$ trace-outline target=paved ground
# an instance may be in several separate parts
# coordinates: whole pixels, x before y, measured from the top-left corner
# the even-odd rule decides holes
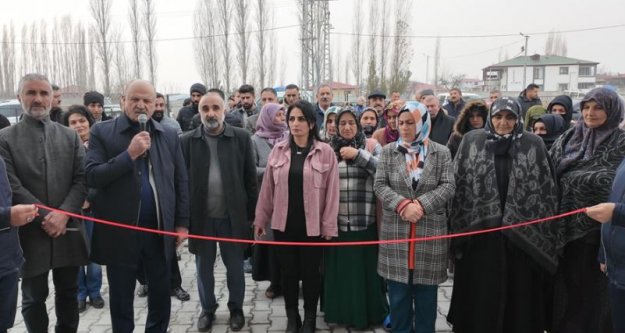
[[[254,333],[263,332],[284,332],[287,321],[282,297],[272,300],[266,298],[263,293],[268,286],[268,282],[256,282],[252,280],[250,274],[246,274],[246,287],[244,309],[246,324],[242,331]],[[170,331],[174,333],[191,332],[197,332],[196,324],[200,308],[193,256],[188,253],[187,248],[182,247],[182,260],[179,262],[183,280],[182,285],[191,295],[191,300],[184,303],[172,297],[172,306],[170,326]],[[80,317],[79,332],[88,332],[95,333],[112,332],[108,307],[108,285],[105,278],[102,293],[104,299],[107,303],[104,309],[96,309],[89,307]],[[217,262],[215,291],[220,305],[216,313],[216,319],[212,332],[217,333],[229,332],[228,321],[226,277],[225,267],[219,258]],[[439,288],[438,316],[436,326],[436,332],[452,332],[445,319],[449,306],[452,286],[449,280]],[[143,332],[147,313],[147,299],[135,297],[136,332]],[[344,327],[326,324],[321,312],[317,319],[317,332],[351,332]],[[9,332],[14,333],[26,331],[21,314],[21,297],[20,297],[15,325]],[[53,327],[55,320],[53,294],[48,299],[47,305],[51,323],[50,332],[54,331]],[[364,332],[385,332],[380,325]]]

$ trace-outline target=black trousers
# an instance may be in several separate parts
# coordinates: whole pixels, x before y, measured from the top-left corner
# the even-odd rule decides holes
[[[145,332],[166,332],[169,324],[171,305],[170,290],[169,286],[170,276],[169,264],[166,260],[165,256],[162,236],[150,234],[140,234],[138,238],[140,249],[140,260],[143,264],[143,268],[148,286],[148,313]],[[110,309],[113,333],[129,333],[134,331],[134,309],[133,304],[138,265],[107,265],[107,275],[109,283]]]
[[[178,262],[176,259],[177,254],[174,249],[170,266],[171,266],[170,287],[171,290],[181,287],[182,280]],[[145,273],[141,260],[138,265],[137,276],[137,280],[142,286],[147,284],[146,280]]]
[[[19,274],[16,270],[15,272],[0,277],[0,333],[5,333],[7,329],[12,327],[13,325],[16,312],[18,293],[18,278]]]
[[[313,247],[299,246],[278,246],[277,253],[282,276],[282,289],[285,300],[285,308],[288,310],[298,310],[299,286],[299,282],[301,279],[304,298],[304,308],[306,312],[316,312],[317,306],[321,291],[321,279],[320,268],[323,255],[323,249],[317,246]],[[274,240],[279,241],[316,242],[323,240],[319,237],[308,237],[304,228],[300,226],[293,226],[289,228],[289,220],[285,232],[274,230]]]
[[[76,332],[78,328],[79,318],[77,296],[78,286],[77,281],[79,266],[52,268],[52,273],[55,292],[55,312],[57,320],[55,327],[55,332]],[[45,303],[49,294],[48,281],[48,271],[35,277],[23,278],[22,283],[22,313],[28,332],[35,333],[48,331],[49,320]]]

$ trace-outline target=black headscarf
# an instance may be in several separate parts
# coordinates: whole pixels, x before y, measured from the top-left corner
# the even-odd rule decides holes
[[[329,143],[335,152],[339,163],[342,159],[340,153],[340,149],[344,147],[352,147],[358,149],[364,149],[366,144],[366,137],[363,131],[357,116],[354,110],[350,107],[343,107],[337,114],[336,121],[337,131],[337,135],[332,137]],[[353,115],[357,127],[356,134],[353,138],[348,140],[343,138],[340,133],[339,127],[339,123],[341,118],[348,113]]]
[[[555,105],[561,105],[565,108],[566,112],[563,117],[566,129],[568,129],[572,120],[573,112],[573,105],[571,97],[567,95],[556,96],[548,105],[547,110],[548,113],[552,113],[552,107]]]
[[[543,135],[539,135],[543,140],[548,151],[549,150],[557,138],[566,130],[564,118],[558,114],[547,114],[540,117],[536,122],[542,122],[545,126],[546,131],[547,133]]]

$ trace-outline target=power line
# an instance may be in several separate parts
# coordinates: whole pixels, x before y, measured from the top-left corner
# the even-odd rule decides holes
[[[437,38],[446,39],[475,38],[507,37],[518,36],[519,33],[492,34],[476,35],[393,35],[371,34],[366,34],[351,32],[331,32],[331,34],[340,35],[372,37],[398,38],[396,37],[423,39],[433,39]],[[545,35],[556,32],[562,34],[588,31],[601,30],[625,27],[625,24],[618,24],[612,25],[575,29],[555,31],[539,32],[530,32],[524,34],[528,35]]]
[[[18,41],[8,42],[3,40],[0,44],[23,45],[90,45],[101,44],[102,42],[98,41],[76,42],[30,42]],[[206,35],[190,37],[184,37],[164,38],[154,39],[153,42],[162,42],[177,41],[202,39],[226,36],[223,34],[214,34],[212,35]],[[253,30],[247,31],[244,33],[255,33],[300,27],[300,25],[291,25],[287,26],[281,26],[268,28],[260,30]],[[134,40],[121,40],[117,41],[108,41],[109,44],[115,44],[134,43]],[[146,39],[141,40],[136,41],[143,44],[150,41]],[[228,35],[239,35],[242,33],[233,32]]]

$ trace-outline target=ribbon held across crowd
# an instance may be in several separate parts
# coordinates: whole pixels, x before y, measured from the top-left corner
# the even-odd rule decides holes
[[[194,239],[213,241],[238,243],[271,245],[290,246],[359,246],[402,243],[409,242],[421,242],[445,239],[449,239],[483,234],[528,226],[555,220],[585,212],[587,208],[582,208],[561,214],[510,225],[458,233],[426,237],[422,237],[388,240],[362,241],[336,242],[297,242],[271,241],[217,237],[189,234],[185,234],[169,231],[159,230],[120,223],[72,213],[49,207],[44,205],[36,204],[37,207],[45,210],[62,213],[74,218],[91,221],[113,227],[174,237],[181,236]]]

